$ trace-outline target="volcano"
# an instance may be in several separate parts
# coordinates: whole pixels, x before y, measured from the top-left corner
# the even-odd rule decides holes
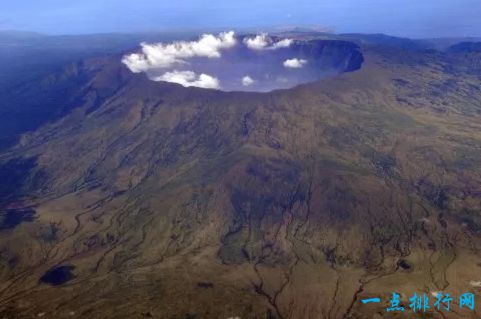
[[[480,52],[398,46],[373,43],[363,38],[309,34],[293,34],[273,38],[271,45],[289,37],[293,42],[286,48],[259,53],[231,47],[215,60],[189,61],[189,70],[218,77],[222,89],[206,89],[151,79],[173,70],[153,69],[133,71],[121,60],[133,50],[85,59],[38,79],[25,82],[2,94],[2,137],[12,137],[0,153],[0,315],[7,318],[208,318],[383,318],[393,291],[399,292],[402,303],[407,306],[409,293],[421,292],[431,295],[444,290],[455,296],[467,291],[478,291],[481,238],[481,85]],[[248,76],[254,81],[274,66],[280,70],[306,72],[307,77],[292,77],[287,89],[279,90],[274,82],[261,82],[250,89],[270,92],[240,92],[243,77]],[[474,315],[469,309],[442,313],[448,319]],[[305,69],[285,69],[283,62],[294,59],[293,65],[304,64]],[[381,298],[384,303],[362,304],[362,299]],[[418,315],[407,312],[395,314],[400,318]],[[238,69],[230,64],[231,58],[240,62]],[[254,67],[265,60],[264,68]]]

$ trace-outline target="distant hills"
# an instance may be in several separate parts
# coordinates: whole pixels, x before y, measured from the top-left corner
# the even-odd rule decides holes
[[[460,42],[460,43],[453,45],[449,47],[448,51],[454,53],[476,53],[481,52],[481,42]]]

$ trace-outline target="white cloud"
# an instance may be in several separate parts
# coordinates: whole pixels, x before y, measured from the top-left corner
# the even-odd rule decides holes
[[[261,33],[252,38],[245,38],[243,41],[245,45],[249,48],[253,50],[273,50],[281,48],[288,47],[294,42],[290,39],[284,39],[273,43],[272,39],[268,35],[267,33]]]
[[[293,40],[289,39],[284,39],[275,43],[271,46],[272,49],[276,49],[281,48],[288,47],[292,44]]]
[[[220,88],[220,84],[218,79],[212,76],[203,73],[199,75],[192,71],[178,71],[174,70],[174,71],[164,73],[160,76],[152,78],[155,81],[162,81],[180,84],[186,87],[198,87],[203,88],[218,89]]]
[[[247,75],[242,78],[242,85],[245,86],[249,86],[253,84],[254,82],[254,81],[251,77]]]
[[[244,42],[248,48],[255,50],[261,50],[266,48],[269,44],[268,40],[267,35],[266,33],[262,33],[253,38],[246,38],[245,37]]]
[[[186,59],[194,57],[198,57],[217,58],[221,57],[221,50],[233,47],[237,42],[233,31],[220,33],[217,37],[211,34],[205,34],[200,37],[198,41],[180,41],[167,44],[160,43],[154,44],[141,43],[142,48],[140,53],[135,53],[123,56],[122,62],[133,72],[136,73],[144,72],[154,68],[169,68],[177,64],[184,64]]]
[[[307,60],[294,58],[293,59],[289,59],[284,61],[283,63],[284,67],[289,68],[302,68],[307,62]]]

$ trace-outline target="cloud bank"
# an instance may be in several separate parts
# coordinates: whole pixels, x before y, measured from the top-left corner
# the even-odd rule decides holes
[[[160,43],[154,44],[141,43],[141,53],[134,53],[123,57],[122,61],[132,72],[137,73],[144,72],[154,68],[169,68],[181,64],[185,64],[187,59],[197,57],[217,58],[221,57],[221,50],[230,48],[236,45],[235,33],[232,31],[220,33],[217,37],[211,34],[205,34],[200,37],[198,41],[180,41],[167,44]]]
[[[256,50],[273,50],[288,47],[294,42],[290,39],[284,39],[277,42],[273,42],[271,38],[269,38],[267,33],[261,33],[252,38],[245,38],[243,42],[249,49]]]
[[[289,68],[302,68],[307,62],[307,60],[294,58],[292,59],[288,59],[283,62],[284,67]]]
[[[299,41],[293,46],[294,40],[287,38],[280,38],[263,33],[255,35],[237,37],[233,30],[216,34],[203,34],[197,40],[189,41],[176,41],[168,43],[141,43],[139,50],[122,56],[122,61],[132,73],[138,73],[145,72],[151,80],[175,83],[187,87],[197,87],[209,89],[260,91],[289,87],[301,82],[317,79],[308,72],[310,67],[303,67],[308,63],[307,59],[296,58],[286,59],[290,56],[300,56],[305,57],[305,52],[300,50],[307,44]],[[293,72],[288,69],[305,69]],[[255,55],[249,53],[255,51]]]

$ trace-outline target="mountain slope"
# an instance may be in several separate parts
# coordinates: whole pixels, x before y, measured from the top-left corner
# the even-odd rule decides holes
[[[477,288],[470,286],[479,270],[481,171],[481,97],[479,72],[469,67],[470,62],[448,53],[400,51],[394,48],[362,47],[366,62],[361,70],[292,89],[265,93],[228,93],[153,82],[142,75],[131,74],[115,59],[90,60],[80,65],[79,74],[90,74],[78,89],[82,98],[66,115],[23,136],[19,144],[0,155],[0,175],[18,184],[2,188],[2,222],[7,229],[0,232],[1,288],[0,313],[22,318],[44,313],[54,317],[125,318],[147,317],[170,318],[366,318],[384,314],[386,305],[360,305],[360,298],[378,296],[387,302],[392,291],[408,293],[447,290],[454,295]],[[22,212],[23,220],[5,223],[9,215]],[[443,313],[447,318],[461,313]]]

